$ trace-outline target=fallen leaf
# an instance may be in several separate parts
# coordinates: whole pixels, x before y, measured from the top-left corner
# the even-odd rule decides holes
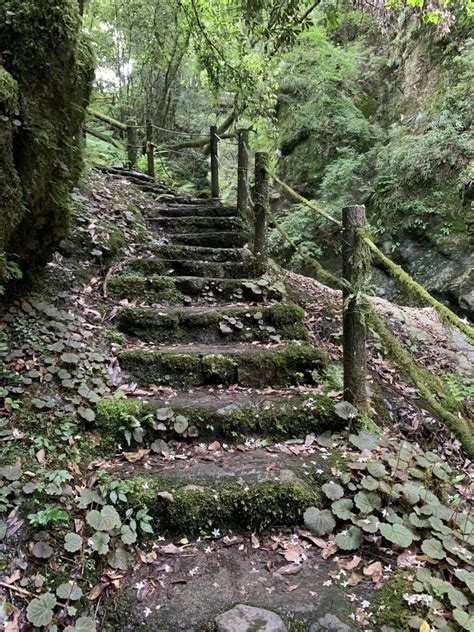
[[[352,587],[356,586],[363,580],[363,576],[353,572],[347,581],[347,585]]]
[[[163,492],[158,492],[157,495],[158,496],[169,501],[170,502],[174,502],[174,498],[172,494],[166,491],[161,491]]]
[[[348,560],[349,559],[341,559],[337,562],[339,567],[345,570],[352,570],[358,566],[361,561],[360,557],[355,555],[352,559]]]
[[[293,575],[299,573],[301,569],[301,565],[293,564],[289,564],[281,567],[277,569],[273,572],[273,575]]]
[[[91,589],[87,595],[88,600],[96,600],[102,593],[107,587],[107,584],[103,583],[98,583]]]
[[[221,447],[221,445],[219,441],[215,441],[209,445],[208,448],[209,451],[216,451],[220,449]]]
[[[124,452],[124,456],[127,461],[131,463],[134,463],[139,461],[149,454],[150,450],[148,449],[141,449],[135,452]]]
[[[364,568],[363,572],[366,576],[370,577],[374,583],[378,583],[381,579],[383,570],[382,565],[380,561],[376,561],[371,564],[365,568]]]

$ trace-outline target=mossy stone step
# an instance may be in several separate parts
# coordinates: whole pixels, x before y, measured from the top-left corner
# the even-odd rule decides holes
[[[127,263],[128,269],[147,275],[157,274],[162,275],[193,276],[219,278],[242,278],[252,274],[252,262],[213,262],[179,259],[163,259],[156,257],[150,258],[140,258],[130,259]]]
[[[151,349],[133,348],[121,352],[119,356],[121,368],[142,385],[156,384],[167,385],[179,388],[188,388],[204,385],[227,385],[238,384],[251,387],[286,386],[301,384],[316,384],[319,380],[319,371],[328,365],[328,356],[324,350],[316,346],[294,344],[259,347],[252,345],[229,345],[215,346],[194,346],[178,345],[174,347]]]
[[[223,452],[211,461],[207,453],[201,458],[195,457],[189,462],[176,460],[171,462],[159,456],[152,456],[139,464],[120,463],[108,471],[115,477],[125,479],[129,490],[127,494],[137,507],[147,506],[151,515],[159,520],[160,529],[190,535],[218,528],[224,529],[239,528],[245,531],[262,530],[272,526],[295,525],[301,524],[304,511],[310,506],[319,506],[323,503],[320,485],[330,476],[330,464],[314,456],[302,457],[280,453],[276,456],[262,449],[256,449],[245,452]],[[169,492],[174,500],[162,496],[159,492]],[[317,474],[322,469],[326,474]]]
[[[150,248],[153,254],[164,259],[177,259],[194,260],[206,262],[241,262],[251,258],[251,251],[241,248],[231,248],[207,247],[176,245],[160,245]]]
[[[222,231],[229,231],[234,232],[244,231],[248,228],[244,220],[239,217],[227,217],[204,216],[200,217],[170,217],[148,218],[147,220],[152,228],[159,228],[170,234],[195,232],[200,233],[210,233]]]
[[[158,213],[164,216],[177,218],[182,217],[227,217],[237,217],[237,211],[236,207],[203,205],[194,205],[190,204],[184,205],[175,205],[171,204],[162,209],[155,209]],[[160,215],[156,216],[147,215],[149,220],[159,219]]]
[[[286,340],[307,340],[309,335],[304,322],[304,309],[293,303],[285,302],[259,307],[236,307],[232,306],[206,307],[182,307],[157,309],[149,307],[138,308],[126,307],[119,310],[116,317],[118,328],[124,333],[135,336],[145,341],[162,343],[167,342],[201,342],[210,343],[224,341],[269,341],[278,338]]]
[[[139,421],[142,433],[140,444],[132,438],[132,446],[150,445],[156,439],[173,439],[213,437],[229,440],[243,439],[252,436],[263,436],[275,439],[305,436],[309,433],[319,434],[327,430],[341,429],[345,423],[335,412],[333,401],[324,395],[312,393],[299,395],[282,393],[267,395],[252,392],[226,391],[210,394],[209,389],[193,389],[192,393],[181,392],[170,400],[160,399],[144,401],[134,398],[125,399],[113,397],[99,401],[96,407],[96,426],[101,439],[101,449],[114,451],[119,443],[123,443],[124,437],[123,432],[124,420],[132,418]],[[189,423],[184,430],[176,425],[176,419],[181,416]]]
[[[183,245],[205,247],[231,248],[244,246],[249,240],[249,236],[247,232],[241,231],[225,231],[219,231],[206,233],[204,232],[194,232],[174,234],[170,236],[170,241],[172,245]]]
[[[221,302],[239,302],[246,300],[253,302],[258,302],[266,300],[280,300],[285,296],[276,289],[271,289],[259,294],[252,290],[255,284],[254,280],[244,279],[228,279],[182,276],[171,277],[156,275],[145,276],[139,275],[121,275],[109,278],[107,286],[109,296],[117,300],[130,299],[150,304],[157,303],[163,303],[175,304],[180,303],[187,297],[192,297],[194,301],[210,304]]]

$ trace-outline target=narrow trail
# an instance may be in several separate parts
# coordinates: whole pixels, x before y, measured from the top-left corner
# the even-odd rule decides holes
[[[147,307],[120,307],[116,314],[115,325],[127,338],[118,358],[123,376],[144,389],[157,384],[156,400],[105,400],[98,405],[97,426],[105,444],[116,445],[118,427],[125,414],[143,415],[146,410],[154,419],[152,437],[147,429],[153,452],[144,458],[110,459],[104,467],[115,477],[126,479],[137,505],[146,504],[168,533],[184,534],[259,533],[275,525],[296,528],[306,507],[319,503],[317,485],[331,476],[331,461],[310,449],[315,435],[306,444],[272,445],[275,436],[303,436],[342,426],[329,399],[311,392],[329,361],[326,352],[314,344],[304,321],[304,309],[289,301],[279,288],[262,288],[259,295],[250,289],[261,277],[246,246],[249,228],[234,208],[216,201],[182,200],[161,203],[145,220],[156,236],[154,249],[125,262],[107,281],[107,294],[114,300],[138,300]],[[171,600],[160,569],[143,566],[127,578],[121,597],[107,612],[111,627],[124,624],[125,609],[132,612],[130,630],[139,621],[153,630],[198,630],[211,623],[216,616],[240,601],[305,616],[314,622],[329,614],[340,587],[325,587],[316,612],[311,599],[332,565],[314,558],[305,572],[307,585],[296,598],[283,575],[267,573],[284,560],[276,553],[260,551],[259,540],[232,536],[212,544],[215,555],[209,567],[205,561],[206,553],[191,548],[189,563],[181,551],[179,566],[193,564],[180,590],[175,586]],[[180,437],[207,443],[196,446],[192,459],[169,459],[169,446],[162,438],[171,432]],[[288,546],[298,549],[286,559],[298,559],[305,550],[288,534]],[[140,585],[153,586],[145,599],[132,597]],[[256,568],[266,564],[265,578]],[[150,193],[154,185],[141,184]],[[193,579],[193,567],[201,569]]]

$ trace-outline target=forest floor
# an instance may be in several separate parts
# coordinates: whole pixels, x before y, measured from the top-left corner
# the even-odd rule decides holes
[[[239,602],[266,609],[267,613],[246,612],[247,617],[282,616],[268,630],[473,630],[468,597],[473,588],[472,467],[452,434],[431,414],[410,383],[387,360],[376,336],[369,340],[371,419],[359,424],[342,400],[340,294],[313,280],[272,266],[263,277],[254,278],[245,242],[220,231],[219,248],[203,245],[196,251],[188,225],[202,236],[213,226],[230,225],[236,235],[241,228],[228,209],[195,200],[193,219],[183,215],[192,206],[186,194],[94,170],[74,196],[72,232],[41,277],[0,315],[1,407],[0,530],[1,544],[0,589],[6,604],[0,612],[8,632],[31,629],[62,630],[234,630],[229,620],[214,619]],[[418,362],[445,378],[455,398],[468,409],[472,404],[474,349],[461,334],[445,327],[431,309],[400,307],[374,297],[376,308]]]

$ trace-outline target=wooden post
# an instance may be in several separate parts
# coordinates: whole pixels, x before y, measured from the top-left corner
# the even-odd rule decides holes
[[[238,214],[242,217],[246,217],[248,204],[248,165],[249,161],[248,144],[249,133],[248,129],[238,129],[238,167],[237,190],[237,208]]]
[[[257,268],[262,269],[264,265],[266,256],[267,210],[269,207],[269,175],[268,171],[269,159],[269,154],[266,152],[257,152],[255,155],[255,176],[254,199],[254,224],[255,228],[254,235],[254,256],[257,262]]]
[[[151,119],[146,118],[146,142],[147,164],[147,172],[150,177],[155,178],[154,150],[153,133],[153,127]]]
[[[348,287],[343,288],[343,356],[344,378],[344,399],[356,407],[359,412],[366,412],[368,408],[366,386],[367,363],[366,346],[366,327],[363,314],[363,307],[357,294],[363,293],[370,273],[370,257],[359,230],[364,227],[366,219],[365,206],[361,205],[354,205],[343,208],[342,258],[342,275],[344,280],[348,282]]]
[[[218,161],[218,145],[217,126],[211,126],[210,131],[210,148],[211,170],[211,194],[212,198],[219,198],[219,184]]]
[[[135,120],[131,119],[127,121],[127,127],[126,131],[127,137],[127,145],[128,165],[130,169],[135,169],[137,162],[138,149],[137,132],[137,123]]]

